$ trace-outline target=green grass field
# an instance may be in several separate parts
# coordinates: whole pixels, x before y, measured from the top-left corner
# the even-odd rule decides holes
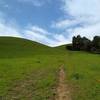
[[[66,82],[67,80],[70,87],[71,92],[72,100],[100,100],[100,55],[96,54],[92,54],[85,52],[70,51],[66,50],[65,46],[55,47],[57,48],[51,48],[34,42],[23,39],[14,38],[8,37],[0,37],[0,97],[4,100],[53,100],[54,94],[54,89],[57,82],[57,73],[59,68],[63,63],[65,68],[66,74]]]

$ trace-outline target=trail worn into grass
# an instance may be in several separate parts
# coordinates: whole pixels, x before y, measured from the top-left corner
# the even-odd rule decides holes
[[[63,66],[61,66],[59,71],[58,80],[58,84],[56,89],[56,93],[55,100],[71,100],[70,91],[69,91],[67,83],[65,83],[65,78],[66,80],[65,75],[66,77],[65,72]]]

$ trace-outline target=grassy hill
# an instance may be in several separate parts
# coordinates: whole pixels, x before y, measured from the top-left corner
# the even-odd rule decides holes
[[[64,46],[57,47],[55,48],[51,48],[41,44],[27,40],[23,39],[8,37],[0,37],[0,98],[3,98],[3,100],[49,100],[53,100],[54,94],[54,89],[56,85],[57,81],[57,72],[62,64],[64,64],[65,69],[66,73],[66,82],[67,80],[70,87],[73,100],[100,100],[100,55],[92,54],[84,52],[70,51],[66,50]]]

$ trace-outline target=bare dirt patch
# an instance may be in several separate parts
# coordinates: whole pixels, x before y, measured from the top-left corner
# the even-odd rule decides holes
[[[67,84],[66,82],[65,84],[65,78],[66,80],[65,76],[66,78],[65,72],[63,66],[61,66],[59,70],[58,81],[57,87],[56,90],[55,100],[71,100],[71,98],[69,88]]]

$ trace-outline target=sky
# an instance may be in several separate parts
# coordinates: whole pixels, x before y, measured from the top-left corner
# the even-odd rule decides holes
[[[100,0],[0,0],[0,36],[7,36],[18,37],[28,39],[34,41],[53,47],[65,44],[71,43],[72,39],[73,36],[82,35],[80,36],[85,36],[90,39],[94,39],[92,38],[96,35],[100,36]]]

